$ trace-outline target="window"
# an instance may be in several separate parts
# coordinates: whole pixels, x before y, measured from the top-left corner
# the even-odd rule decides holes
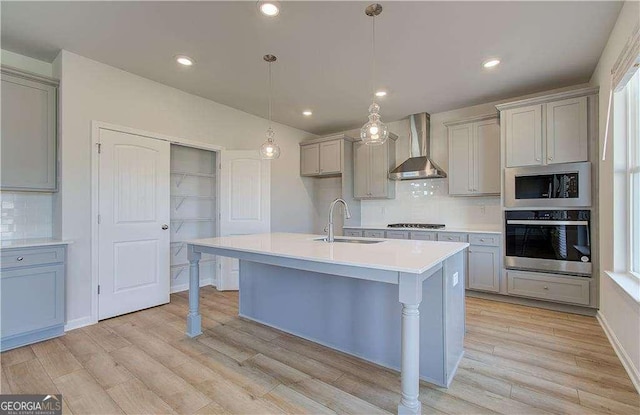
[[[627,140],[628,157],[627,164],[627,183],[628,189],[627,194],[629,230],[628,238],[629,252],[629,270],[640,278],[640,71],[636,71],[625,88],[626,95],[627,123],[627,132],[626,136]]]

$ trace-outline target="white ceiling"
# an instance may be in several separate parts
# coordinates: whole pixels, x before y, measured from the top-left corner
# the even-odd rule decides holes
[[[279,57],[273,68],[275,120],[313,133],[322,134],[353,128],[365,122],[370,99],[371,19],[363,13],[368,2],[283,2],[281,14],[272,20],[258,14],[255,1],[235,2],[3,2],[1,6],[1,48],[50,62],[64,49],[209,99],[264,117],[267,113],[266,65],[261,56],[271,52]],[[623,3],[606,1],[532,2],[401,2],[383,1],[384,11],[377,21],[378,85],[389,90],[389,95],[381,100],[383,121],[394,121],[416,112],[437,112],[589,81]],[[190,68],[178,67],[172,57],[179,53],[195,58],[196,64]],[[481,63],[491,56],[501,57],[503,64],[490,71],[482,68]],[[303,117],[301,111],[306,108],[313,110],[313,117]]]

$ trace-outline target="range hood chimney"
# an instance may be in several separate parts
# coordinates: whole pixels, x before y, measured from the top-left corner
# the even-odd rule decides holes
[[[427,113],[414,114],[409,116],[410,128],[410,155],[411,157],[398,166],[388,175],[389,179],[396,180],[412,180],[423,179],[446,178],[446,173],[435,163],[430,158],[430,115]]]

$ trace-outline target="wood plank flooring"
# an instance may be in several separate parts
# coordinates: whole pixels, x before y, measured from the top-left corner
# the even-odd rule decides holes
[[[186,338],[187,293],[172,294],[170,304],[103,321],[98,324],[69,332],[64,337],[1,353],[1,393],[63,393],[65,414],[100,414],[233,414],[330,413],[369,414],[395,413],[399,397],[400,382],[398,373],[284,333],[237,317],[237,292],[220,293],[211,288],[203,288],[201,295],[204,334],[195,340]],[[447,389],[421,383],[423,413],[444,414],[640,414],[640,398],[597,322],[594,318],[472,298],[467,298],[467,316],[466,353],[451,387]]]

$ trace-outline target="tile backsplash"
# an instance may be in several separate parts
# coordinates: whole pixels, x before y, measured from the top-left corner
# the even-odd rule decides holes
[[[32,238],[45,238],[53,236],[53,194],[49,193],[15,192],[1,191],[0,196],[1,215],[0,218],[0,240],[6,240]]]
[[[406,181],[396,182],[396,198],[392,200],[371,200],[362,202],[362,225],[377,225],[400,222],[437,223],[453,228],[458,227],[484,227],[491,228],[500,226],[501,222],[500,196],[466,197],[453,197],[448,195],[448,184],[447,179],[432,179],[428,180]]]

